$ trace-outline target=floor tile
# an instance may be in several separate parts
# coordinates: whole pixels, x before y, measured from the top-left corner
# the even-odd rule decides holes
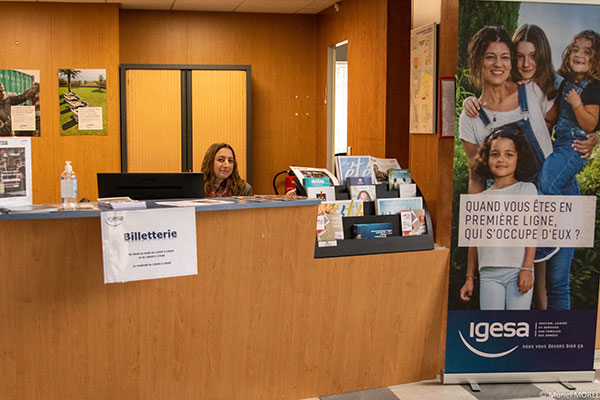
[[[432,380],[430,381],[426,381],[389,387],[392,392],[401,400],[420,400],[424,399],[431,400],[475,400],[477,399],[459,385],[443,385],[437,380]]]
[[[479,384],[481,392],[471,392],[472,395],[479,400],[510,400],[517,399],[538,398],[541,390],[533,384],[523,383],[501,383],[497,384]],[[471,390],[469,385],[460,385],[466,390]]]
[[[382,387],[384,388],[379,388],[361,391],[347,393],[335,395],[324,396],[320,397],[320,400],[398,400],[398,398],[393,394],[391,390],[386,387]]]

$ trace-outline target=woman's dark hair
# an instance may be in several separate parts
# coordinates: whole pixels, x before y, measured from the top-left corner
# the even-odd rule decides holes
[[[216,155],[218,151],[224,148],[231,150],[234,160],[234,166],[231,175],[226,180],[226,185],[233,196],[237,196],[243,193],[246,185],[245,181],[239,176],[237,158],[236,158],[234,149],[227,143],[213,143],[206,151],[202,164],[202,171],[204,175],[205,183],[205,193],[208,195],[214,188],[216,177],[214,171],[214,164]]]
[[[523,24],[515,32],[511,41],[515,44],[515,53],[519,42],[529,42],[533,44],[535,48],[536,71],[533,77],[534,82],[538,85],[549,100],[555,99],[557,91],[555,71],[552,62],[551,48],[547,37],[544,32],[539,26],[532,24]],[[512,79],[517,82],[523,79],[519,73],[518,68],[513,68],[511,72]]]
[[[496,26],[487,26],[482,28],[474,34],[468,46],[470,79],[477,86],[481,86],[481,70],[485,53],[490,43],[498,42],[505,43],[510,51],[511,61],[511,67],[514,62],[515,58],[513,42],[508,34],[502,27]]]
[[[592,45],[592,54],[590,58],[591,68],[587,74],[585,79],[597,81],[600,80],[600,35],[592,30],[585,30],[575,35],[563,52],[562,57],[562,64],[558,71],[561,76],[572,81],[572,76],[573,71],[569,65],[568,59],[571,54],[576,41],[579,39],[587,39],[591,41]]]
[[[504,138],[511,139],[515,145],[517,153],[517,164],[515,172],[515,178],[519,181],[526,181],[535,173],[536,169],[534,160],[528,143],[521,128],[517,124],[513,123],[495,129],[486,137],[480,148],[476,163],[475,172],[480,176],[486,179],[492,179],[493,176],[489,168],[489,156],[493,140],[500,138]]]

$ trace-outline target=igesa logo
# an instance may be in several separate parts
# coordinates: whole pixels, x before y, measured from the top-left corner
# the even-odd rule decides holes
[[[470,322],[469,337],[474,338],[476,342],[487,342],[490,337],[496,338],[507,337],[529,337],[530,325],[525,322],[504,322],[506,323],[495,322],[491,323],[487,322],[480,322],[476,324],[473,322]],[[495,358],[502,357],[509,354],[518,348],[518,345],[505,351],[497,353],[490,353],[481,351],[470,345],[464,337],[461,331],[459,329],[458,333],[464,345],[472,352],[480,356],[487,358]]]
[[[124,217],[122,216],[110,216],[105,218],[105,222],[109,225],[114,227],[118,226],[124,221]]]

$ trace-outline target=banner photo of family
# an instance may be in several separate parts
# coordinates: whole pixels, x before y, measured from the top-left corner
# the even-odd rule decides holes
[[[459,12],[454,159],[452,242],[448,307],[447,343],[444,382],[452,383],[507,381],[505,372],[514,381],[592,380],[600,271],[599,216],[600,170],[600,6],[556,3],[460,0]]]

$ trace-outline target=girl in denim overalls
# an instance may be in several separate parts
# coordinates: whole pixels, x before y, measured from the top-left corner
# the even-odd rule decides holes
[[[553,152],[544,162],[538,181],[538,189],[542,195],[567,195],[576,193],[565,193],[562,187],[585,166],[587,159],[582,158],[580,153],[576,152],[572,147],[574,139],[585,140],[588,133],[599,130],[600,86],[600,35],[593,31],[587,30],[576,35],[564,52],[562,65],[558,72],[564,79],[560,86],[558,96],[552,108],[545,117],[550,124],[556,123],[554,130],[555,138],[553,145]]]
[[[538,190],[543,195],[581,195],[574,176],[585,166],[587,158],[582,158],[582,154],[573,149],[573,140],[585,140],[588,133],[599,130],[600,88],[600,35],[593,31],[587,30],[576,35],[564,51],[562,65],[558,72],[564,79],[559,88],[559,92],[552,108],[545,117],[550,125],[555,125],[554,132],[553,152],[544,163],[538,179]],[[548,296],[548,309],[570,309],[570,267],[575,248],[560,248],[560,251],[549,259],[546,269],[546,288]],[[537,260],[540,253],[548,248],[539,248],[536,256]]]

